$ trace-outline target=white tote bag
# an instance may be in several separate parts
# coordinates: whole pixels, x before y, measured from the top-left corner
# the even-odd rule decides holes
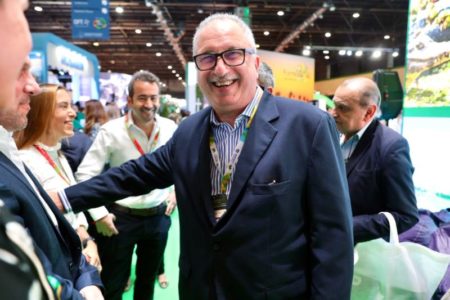
[[[358,259],[354,267],[354,271],[351,300],[379,300],[383,299],[390,300],[429,300],[432,296],[446,272],[450,259],[450,255],[439,253],[416,243],[408,242],[399,243],[398,232],[394,217],[390,213],[382,212],[387,218],[390,226],[390,241],[387,242],[381,238],[357,244],[355,251]]]

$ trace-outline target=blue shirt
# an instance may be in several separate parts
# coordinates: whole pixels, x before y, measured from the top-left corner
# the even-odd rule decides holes
[[[210,163],[211,167],[210,178],[211,176],[211,195],[221,194],[221,188],[220,190],[222,176],[225,172],[226,165],[230,160],[235,150],[237,144],[243,131],[245,128],[253,109],[258,101],[257,97],[258,93],[255,93],[255,95],[251,101],[240,115],[236,118],[234,127],[227,123],[218,121],[213,110],[211,112],[210,119],[211,129],[215,140],[220,162],[220,170],[217,169],[212,158]],[[234,170],[233,170],[230,183],[227,187],[227,195],[229,194],[234,176]]]

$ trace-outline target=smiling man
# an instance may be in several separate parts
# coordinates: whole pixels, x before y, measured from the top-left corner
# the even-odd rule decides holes
[[[135,247],[137,256],[136,280],[134,286],[134,299],[153,300],[155,278],[166,244],[171,222],[169,216],[173,210],[175,203],[175,197],[172,188],[156,190],[138,197],[130,197],[108,206],[89,210],[99,234],[97,238],[103,269],[101,275],[106,291],[106,299],[113,300],[120,300],[130,274],[133,254]],[[80,165],[76,174],[78,180],[83,181],[101,173],[106,165],[116,167],[129,160],[154,151],[166,143],[171,137],[176,128],[176,124],[172,121],[157,114],[160,103],[160,82],[158,77],[149,71],[139,71],[134,74],[128,86],[128,105],[129,111],[126,116],[112,120],[101,127],[92,145]]]
[[[351,213],[344,166],[340,152],[335,124],[329,115],[306,103],[275,97],[261,90],[257,84],[259,61],[252,32],[244,22],[234,15],[216,14],[205,19],[197,28],[193,42],[194,60],[198,70],[198,84],[211,106],[191,116],[182,122],[170,141],[152,153],[131,161],[60,193],[66,210],[80,210],[117,200],[126,196],[142,194],[156,188],[163,188],[175,184],[180,221],[181,236],[179,292],[181,300],[290,299],[349,299],[353,266],[353,247]]]

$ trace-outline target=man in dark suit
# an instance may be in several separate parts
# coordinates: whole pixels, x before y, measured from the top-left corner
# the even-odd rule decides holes
[[[204,20],[197,29],[193,45],[194,60],[198,70],[198,83],[211,106],[191,116],[182,122],[170,141],[155,151],[59,193],[66,209],[78,210],[99,205],[132,195],[144,194],[155,188],[164,188],[175,183],[180,219],[181,239],[179,291],[181,300],[234,299],[349,299],[353,266],[353,246],[350,205],[344,168],[334,122],[329,115],[306,103],[275,97],[262,91],[257,84],[259,61],[252,32],[247,25],[234,15],[216,14]]]
[[[102,285],[96,268],[88,264],[81,252],[81,243],[77,235],[65,218],[59,211],[38,182],[19,158],[17,148],[11,136],[12,132],[23,129],[27,123],[27,114],[30,108],[29,103],[29,96],[40,91],[39,87],[30,72],[30,60],[26,59],[16,83],[15,94],[15,99],[10,100],[10,106],[0,109],[0,197],[19,223],[26,228],[33,240],[36,251],[43,265],[50,283],[54,289],[58,299],[103,299],[100,289]]]
[[[331,112],[342,135],[342,150],[345,161],[353,214],[353,226],[355,244],[377,238],[389,236],[389,225],[387,219],[378,212],[386,211],[391,213],[395,218],[399,233],[405,231],[414,225],[418,220],[418,215],[413,180],[412,182],[413,167],[410,159],[408,142],[400,135],[391,129],[381,124],[376,117],[381,99],[379,90],[375,82],[367,78],[356,78],[345,81],[337,89],[334,96],[335,109]]]

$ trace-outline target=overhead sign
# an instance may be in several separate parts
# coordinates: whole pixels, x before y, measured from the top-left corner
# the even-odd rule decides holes
[[[72,1],[72,39],[108,40],[110,37],[110,28],[109,5],[109,0],[91,0],[87,1]]]

